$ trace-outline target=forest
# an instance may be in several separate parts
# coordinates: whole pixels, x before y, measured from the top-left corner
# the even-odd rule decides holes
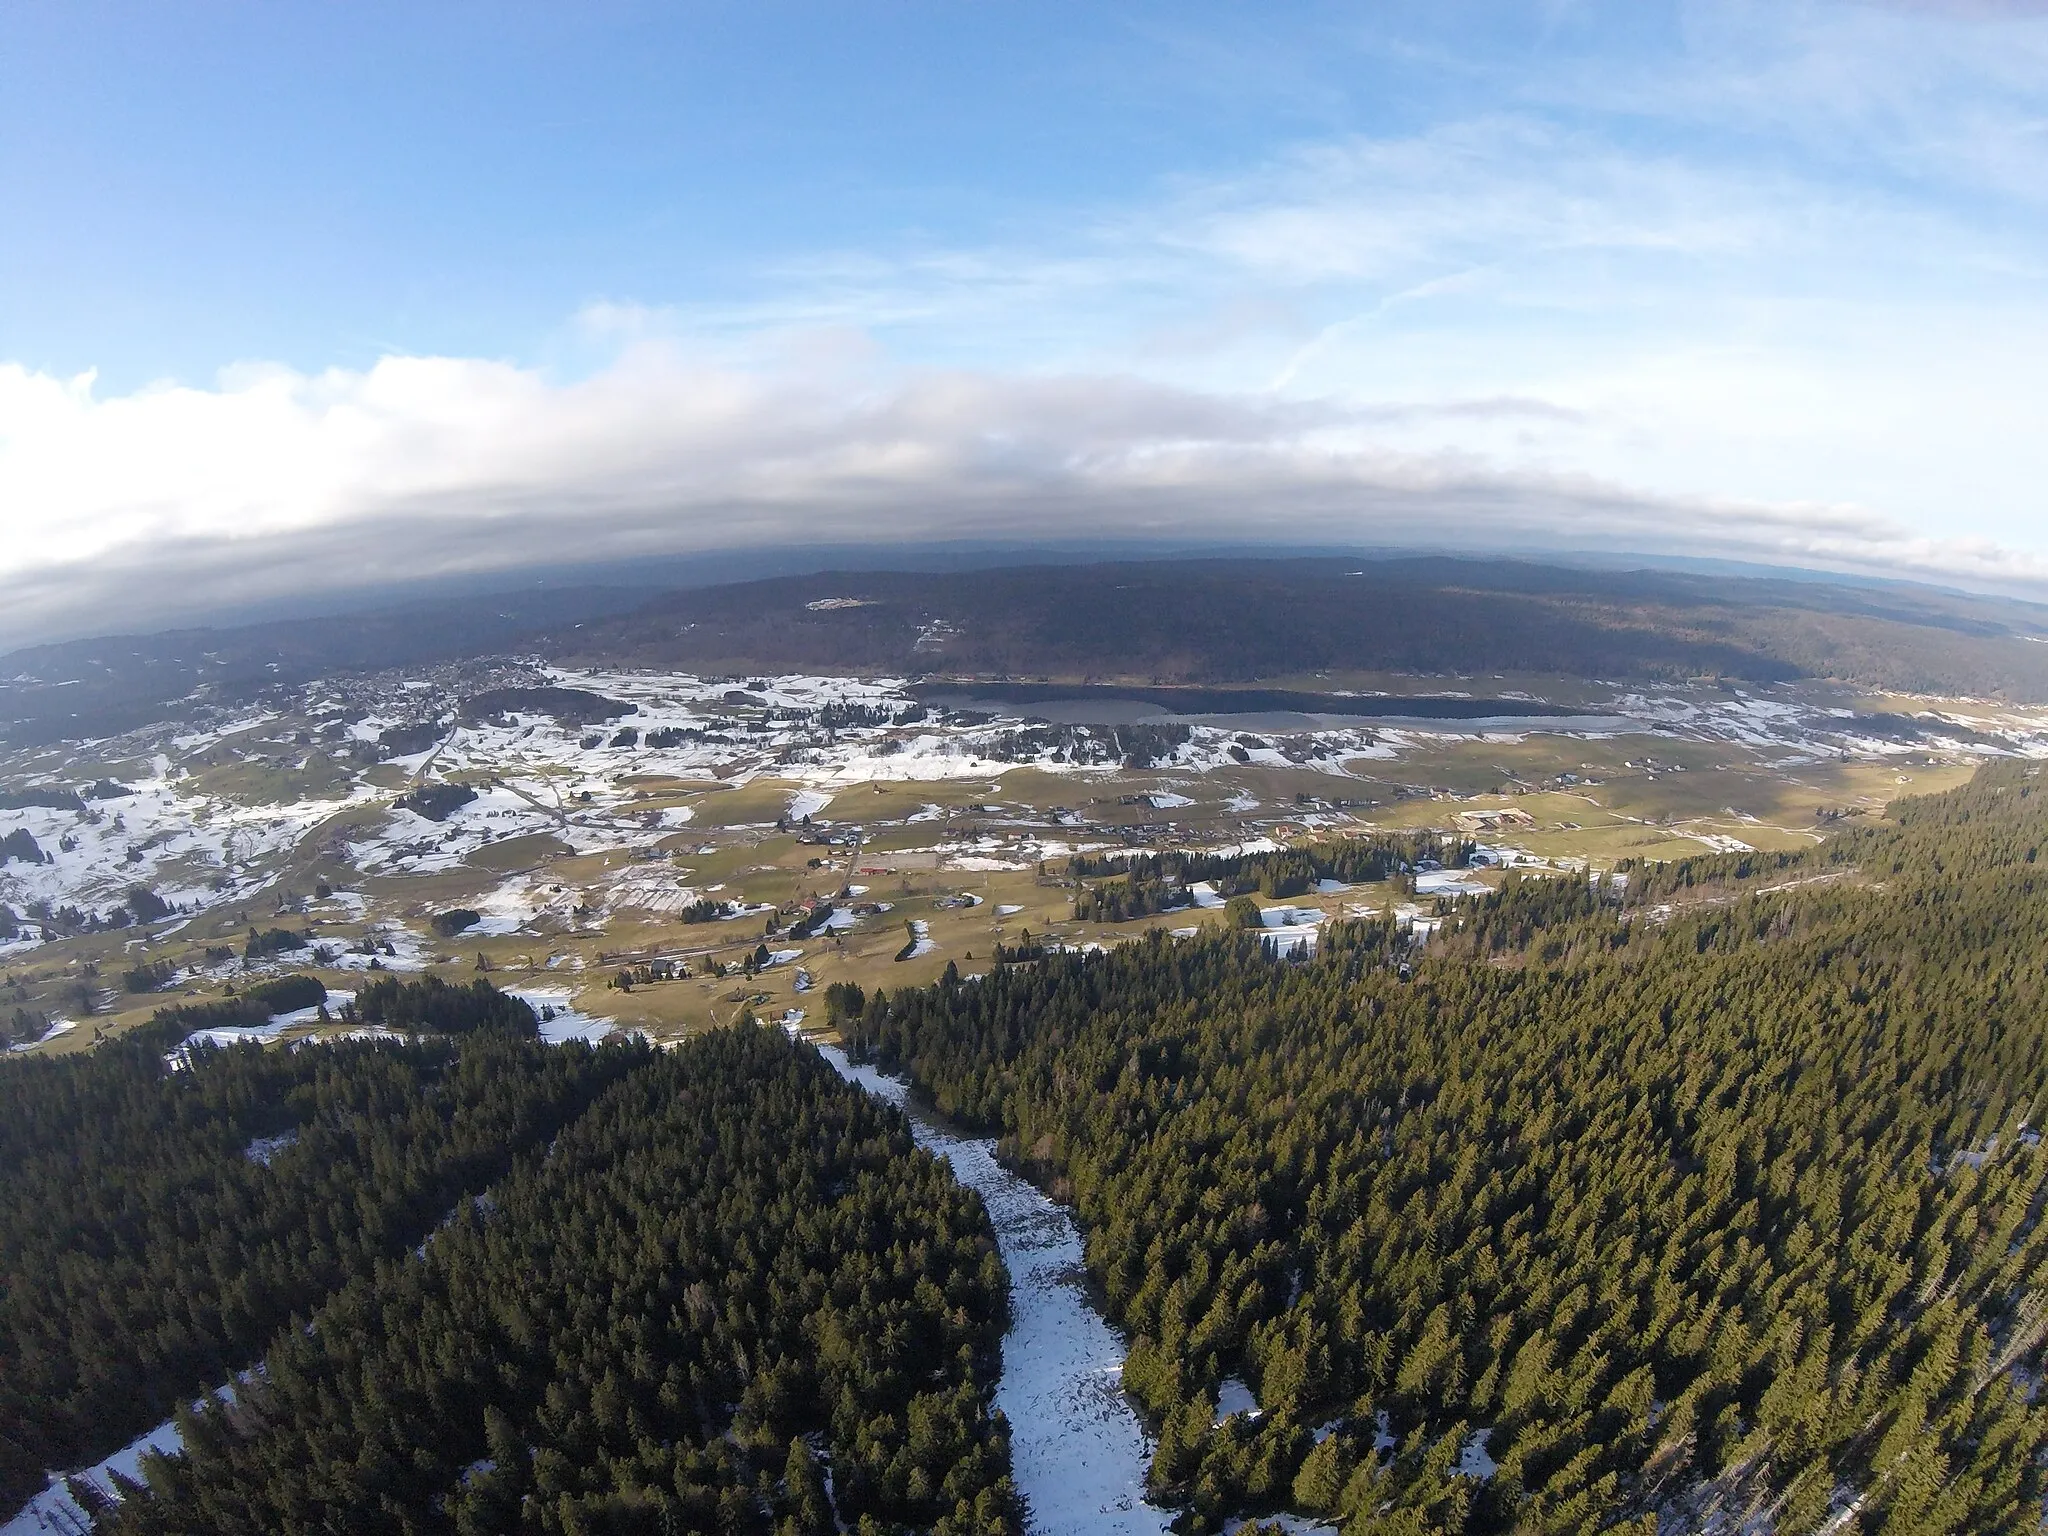
[[[293,1050],[192,1043],[195,1030],[252,1024],[325,995],[317,980],[289,976],[216,1002],[159,1009],[154,1022],[85,1054],[0,1063],[0,1508],[42,1487],[45,1468],[88,1464],[177,1413],[189,1448],[94,1522],[112,1531],[689,1531],[807,1533],[925,1528],[992,1536],[1018,1529],[1004,1426],[990,1409],[1008,1286],[980,1203],[911,1143],[906,1125],[780,1034],[745,1025],[672,1053],[630,1043],[543,1045],[528,1006],[488,986],[384,978],[364,986],[350,1014],[403,1035]],[[195,1416],[190,1405],[227,1383],[232,1403]]]
[[[2048,931],[2031,918],[2048,896],[2048,783],[2037,766],[2007,762],[1795,858],[1726,856],[1599,883],[1528,879],[1453,906],[1440,936],[1419,950],[1388,920],[1335,926],[1313,961],[1275,963],[1253,937],[1220,932],[998,966],[983,980],[835,1000],[853,1049],[912,1080],[942,1112],[999,1137],[1002,1155],[1075,1206],[1105,1308],[1132,1340],[1124,1380],[1159,1435],[1150,1481],[1193,1530],[1217,1530],[1226,1514],[1293,1510],[1339,1522],[1346,1534],[1655,1531],[1659,1514],[1691,1530],[1712,1510],[1754,1510],[1787,1535],[1841,1524],[1885,1536],[2037,1530],[2048,1413],[2030,1400],[2048,1330],[2048,1178],[2035,1128],[2048,1100]],[[1216,1420],[1219,1387],[1244,1380],[1265,1411]]]
[[[514,1160],[552,1137],[630,1064],[620,1052],[551,1049],[510,1029],[478,1033],[461,1041],[359,1042],[299,1052],[180,1044],[195,1030],[260,1022],[275,1008],[303,1006],[305,989],[282,981],[222,1003],[161,1009],[154,1023],[88,1053],[0,1064],[0,1504],[11,1506],[42,1485],[45,1468],[88,1464],[169,1416],[175,1406],[254,1362],[280,1327],[418,1241],[458,1200],[505,1175]]]
[[[1007,1281],[985,1211],[934,1156],[915,1149],[904,1117],[843,1082],[815,1052],[749,1020],[668,1051],[616,1045],[596,1054],[627,1066],[549,1145],[463,1205],[416,1253],[384,1258],[275,1340],[229,1404],[181,1414],[187,1454],[146,1464],[148,1482],[99,1516],[98,1528],[118,1533],[429,1532],[708,1532],[793,1536],[928,1530],[947,1536],[1010,1536],[1020,1530],[1003,1421],[989,1407],[1007,1313]]]

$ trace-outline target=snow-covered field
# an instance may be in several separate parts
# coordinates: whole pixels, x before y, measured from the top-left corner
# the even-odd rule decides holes
[[[1751,845],[1732,836],[1721,834],[1695,832],[1687,834],[1716,853],[1745,853],[1754,851]]]
[[[38,901],[103,912],[143,885],[174,905],[199,909],[246,904],[291,851],[321,842],[367,874],[430,874],[459,868],[491,844],[543,834],[577,854],[634,848],[691,823],[695,810],[646,791],[647,784],[743,787],[764,777],[787,787],[781,810],[791,820],[829,817],[837,793],[853,783],[941,783],[999,776],[1014,765],[1083,778],[1118,773],[1119,760],[1029,725],[1026,715],[932,715],[896,681],[797,676],[754,679],[740,690],[683,673],[527,669],[533,683],[599,692],[635,711],[596,729],[532,713],[458,724],[447,699],[422,680],[384,680],[368,712],[348,724],[345,745],[375,742],[386,729],[428,721],[432,745],[385,760],[384,770],[473,784],[477,796],[437,821],[392,805],[398,793],[348,771],[321,781],[321,795],[277,804],[231,794],[238,763],[269,785],[307,783],[318,754],[288,743],[306,739],[304,715],[254,714],[205,729],[168,728],[78,749],[81,758],[120,756],[122,794],[71,805],[0,808],[0,835],[27,833],[45,857],[0,862],[0,899],[19,912]],[[1197,804],[1201,776],[1244,766],[1290,768],[1349,779],[1356,764],[1380,764],[1455,738],[1511,741],[1532,733],[1595,737],[1636,730],[1772,750],[1795,762],[1848,755],[1876,760],[1924,749],[2048,756],[2048,713],[1933,700],[1911,717],[1864,717],[1796,689],[1706,690],[1623,688],[1584,717],[1423,723],[1304,715],[1282,743],[1242,732],[1225,717],[1186,723],[1187,737],[1152,763],[1171,785],[1146,792],[1152,809],[1182,810]],[[1033,850],[996,846],[960,852],[988,871],[1018,869]],[[680,893],[651,879],[624,899],[663,912]],[[51,777],[46,761],[10,787],[72,792],[79,784]],[[333,706],[347,688],[339,682],[310,685],[304,707]],[[1233,786],[1227,805],[1237,815],[1257,810],[1257,798]],[[909,818],[939,821],[951,814],[934,803]],[[509,908],[487,914],[494,924],[525,922]],[[1294,819],[1317,826],[1326,818],[1309,808]]]
[[[834,796],[825,790],[802,790],[791,796],[788,808],[788,817],[795,822],[821,814],[830,804]]]
[[[378,968],[387,971],[417,971],[427,967],[432,954],[421,937],[400,923],[387,922],[371,925],[368,935],[380,947],[375,955],[349,950],[341,953],[332,961],[332,969],[368,970],[373,959],[378,962]],[[389,945],[390,953],[384,953],[381,946]]]
[[[0,810],[0,837],[20,830],[33,837],[46,858],[42,864],[13,859],[0,866],[0,897],[19,911],[38,901],[92,908],[119,903],[133,886],[144,885],[175,906],[204,906],[237,898],[256,868],[297,844],[308,831],[350,803],[330,799],[264,806],[247,806],[192,790],[186,781],[172,778],[169,760],[159,754],[149,776],[132,782],[122,797],[88,802],[82,810],[35,806]],[[351,798],[368,800],[366,789]]]

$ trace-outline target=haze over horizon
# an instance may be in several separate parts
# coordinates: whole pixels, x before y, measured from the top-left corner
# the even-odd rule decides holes
[[[2048,320],[2048,8],[1985,4],[1305,6],[1275,17],[1219,5],[649,8],[18,5],[0,20],[0,209],[0,589],[13,635],[131,628],[303,590],[700,550],[953,541],[1215,541],[1679,553],[2048,595],[2048,439],[2036,420]]]

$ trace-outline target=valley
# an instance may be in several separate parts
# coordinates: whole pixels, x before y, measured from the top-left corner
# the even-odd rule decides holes
[[[375,1529],[827,1532],[1599,1532],[2017,1531],[2039,1499],[2040,1225],[2034,935],[2003,917],[2032,899],[2048,709],[2028,687],[1937,694],[1770,664],[1702,674],[1305,666],[974,670],[941,653],[1029,632],[921,613],[918,668],[693,669],[630,637],[662,601],[607,616],[611,657],[553,635],[358,665],[268,662],[262,634],[215,651],[243,669],[154,702],[127,676],[119,730],[17,717],[0,756],[0,1015],[11,1173],[0,1185],[0,1462],[17,1532]],[[881,606],[821,577],[776,598],[836,621]],[[552,1262],[545,1350],[511,1279]],[[44,701],[74,685],[57,666],[15,686]],[[1975,680],[2019,639],[1976,635]],[[950,1354],[899,1365],[943,1318]],[[705,1200],[730,1181],[767,1215]],[[588,1298],[637,1296],[600,1324]],[[579,1361],[559,1391],[544,1350]]]
[[[1406,687],[1313,692],[1206,691],[1186,711],[1160,690],[1042,686],[1012,702],[1001,687],[816,676],[728,678],[492,660],[313,681],[216,720],[181,720],[68,749],[18,749],[5,759],[0,831],[25,853],[0,865],[0,900],[14,916],[0,1003],[14,1047],[62,1052],[118,1032],[170,998],[212,995],[253,974],[309,967],[340,994],[369,970],[485,974],[563,1011],[670,1039],[749,1009],[776,1017],[808,1011],[808,994],[834,981],[893,988],[984,965],[993,947],[1028,934],[1080,949],[1201,922],[1200,909],[1111,924],[1076,920],[1073,855],[1190,849],[1256,850],[1352,833],[1434,830],[1478,843],[1477,867],[1412,883],[1312,892],[1281,917],[1292,928],[1385,910],[1426,919],[1438,897],[1497,885],[1505,868],[1573,873],[1712,851],[1806,847],[1898,795],[1959,783],[1985,755],[2048,752],[2048,711],[1930,698],[1875,697],[1827,684],[1608,686],[1531,678],[1367,679]],[[317,1034],[322,1023],[294,1019],[280,1033]]]

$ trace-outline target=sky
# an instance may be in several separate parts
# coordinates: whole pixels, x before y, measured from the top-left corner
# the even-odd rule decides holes
[[[147,625],[261,597],[533,565],[741,548],[1118,539],[1706,555],[2048,595],[2048,3],[1373,3],[891,3],[318,5],[17,0],[0,14],[0,634],[12,639]]]

